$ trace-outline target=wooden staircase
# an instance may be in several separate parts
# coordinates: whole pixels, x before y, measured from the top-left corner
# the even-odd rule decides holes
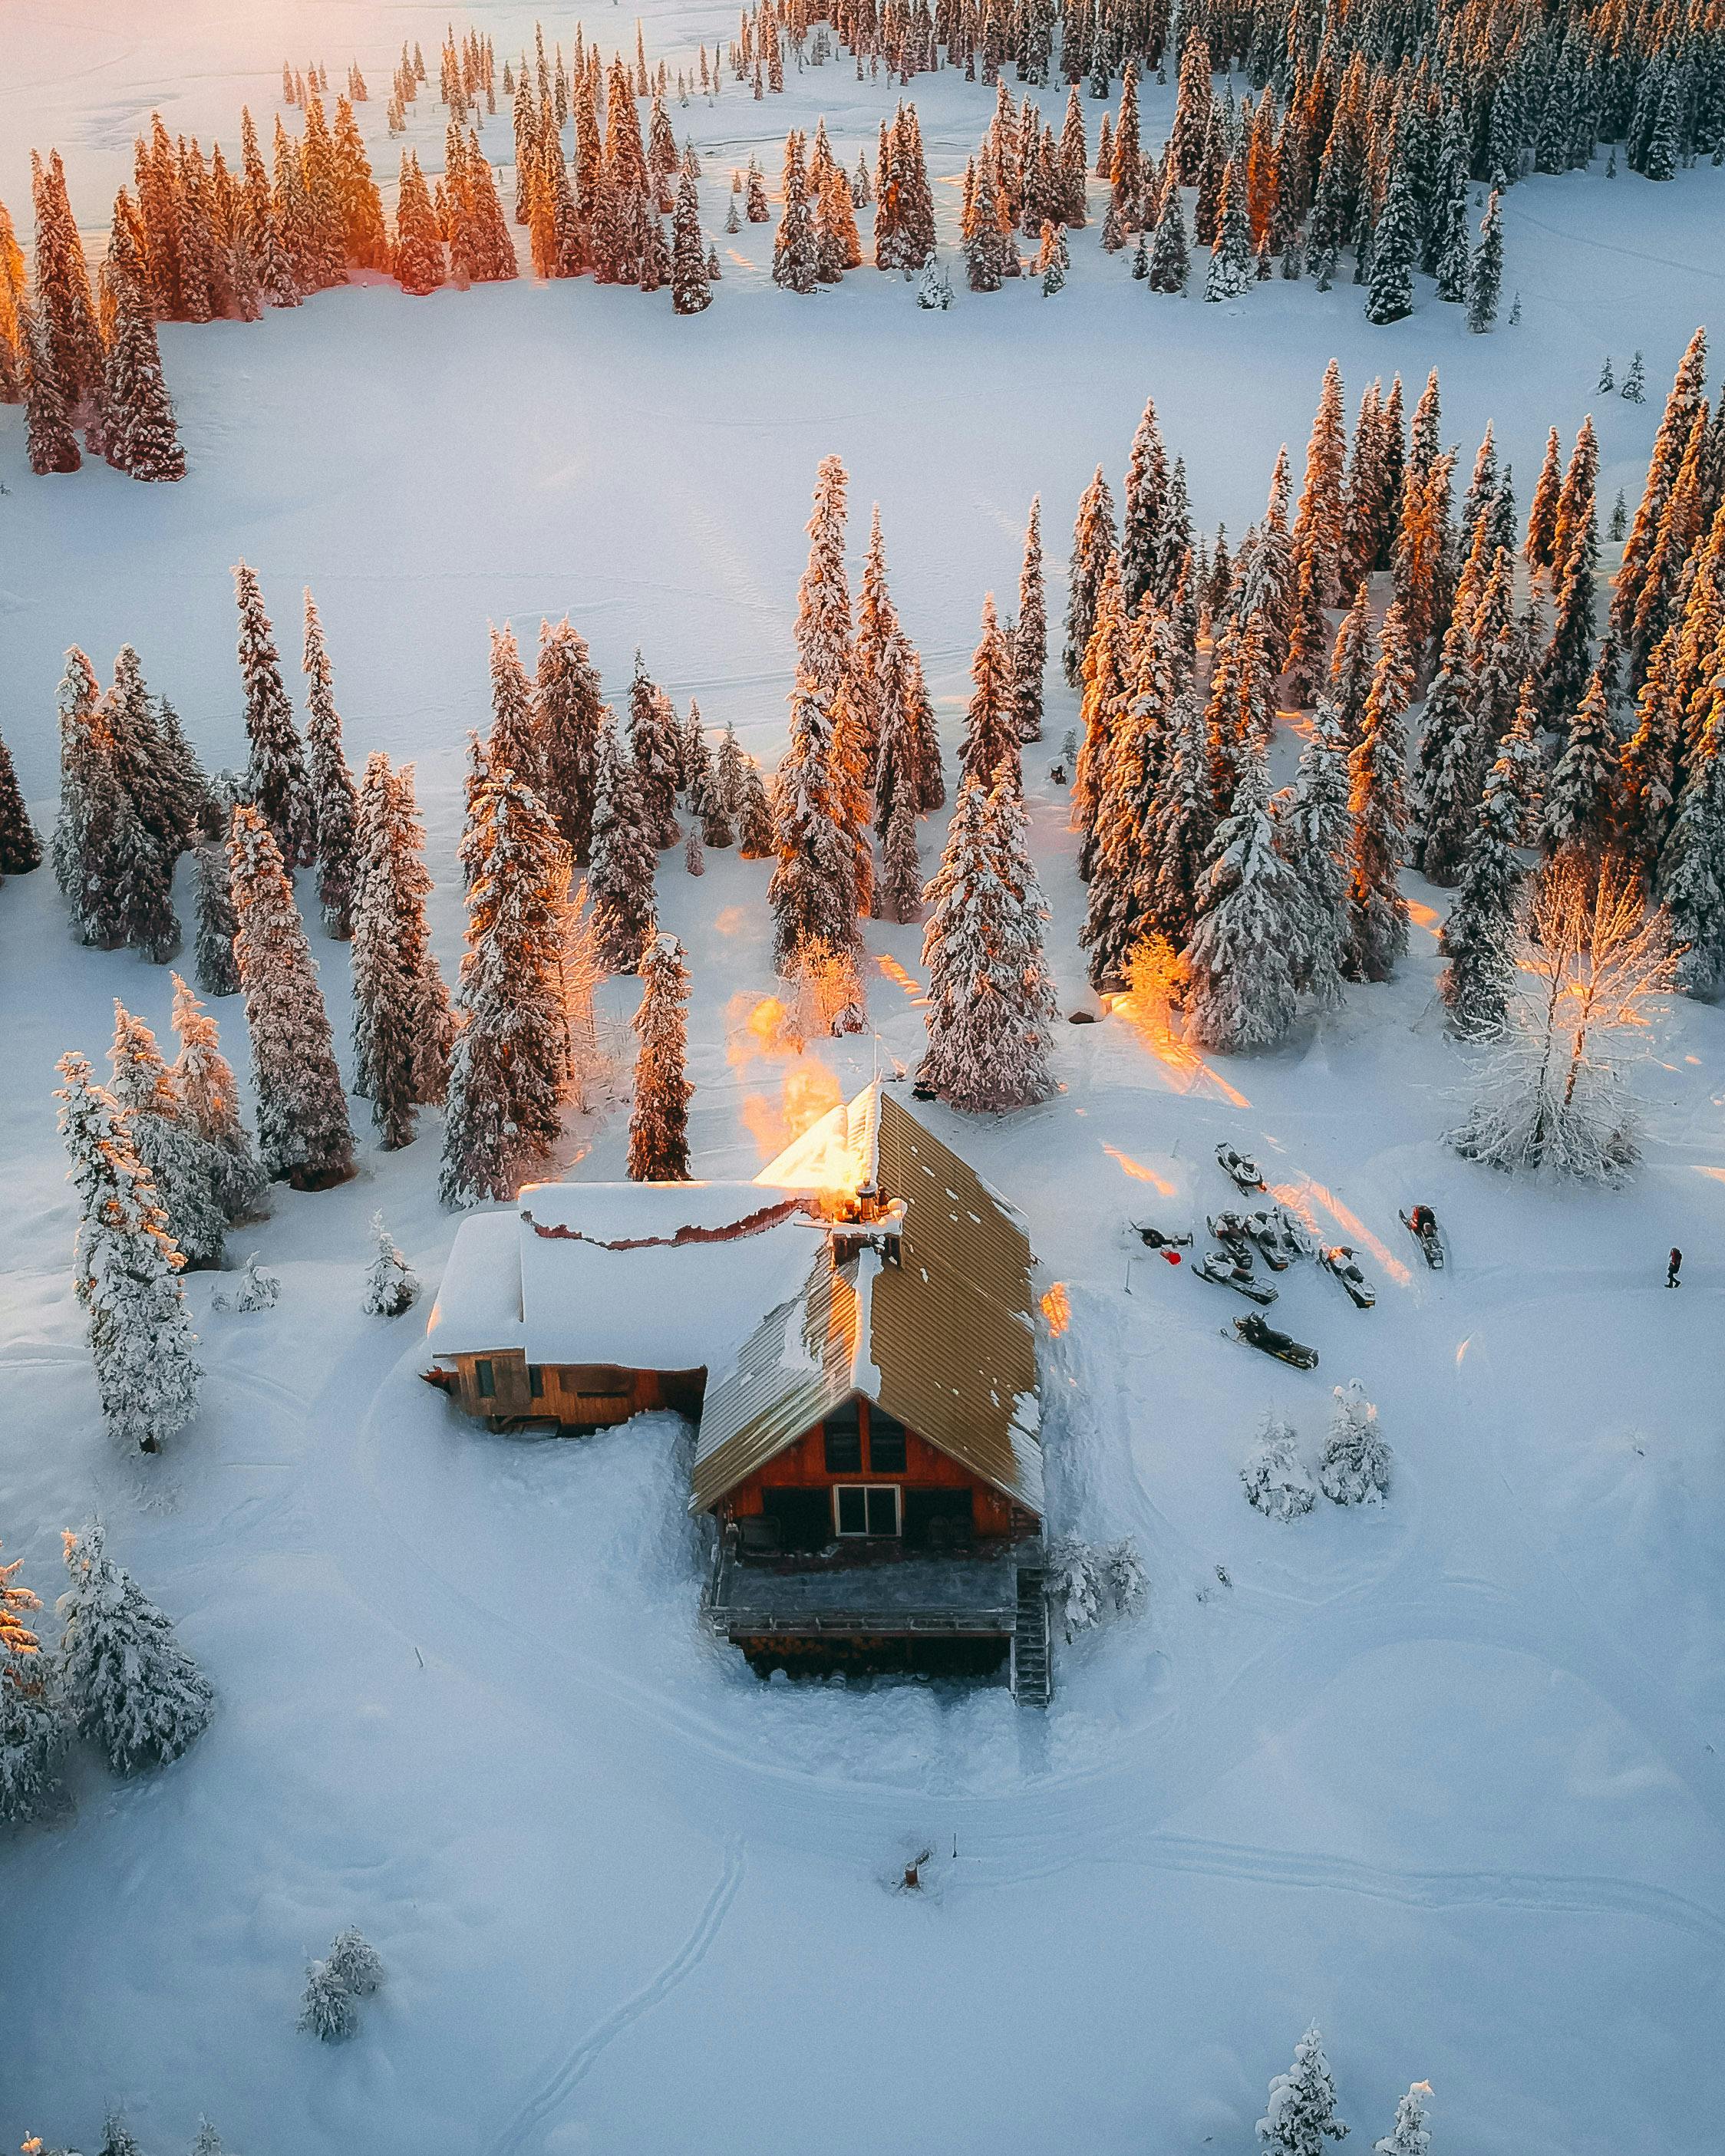
[[[1046,1707],[1052,1691],[1050,1630],[1043,1567],[1039,1562],[1019,1564],[1017,1575],[1017,1605],[1010,1658],[1010,1686],[1019,1705]]]

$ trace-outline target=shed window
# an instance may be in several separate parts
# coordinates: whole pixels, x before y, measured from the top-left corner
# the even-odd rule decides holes
[[[477,1395],[483,1399],[495,1397],[495,1377],[492,1360],[486,1358],[477,1358],[475,1364],[475,1379]]]
[[[904,1424],[871,1403],[868,1414],[870,1471],[875,1473],[903,1474],[906,1467],[906,1434]]]
[[[838,1485],[834,1491],[834,1517],[837,1533],[842,1537],[896,1537],[900,1534],[900,1493],[896,1486]]]
[[[836,1408],[824,1419],[824,1464],[827,1473],[859,1473],[863,1466],[859,1403],[854,1399]]]
[[[544,1391],[544,1374],[542,1366],[529,1365],[527,1373],[530,1396],[535,1399],[542,1398]]]

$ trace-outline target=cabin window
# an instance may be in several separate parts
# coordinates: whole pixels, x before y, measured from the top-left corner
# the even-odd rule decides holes
[[[903,1474],[906,1468],[906,1434],[904,1424],[871,1404],[868,1414],[870,1471],[875,1473]]]
[[[833,1490],[836,1532],[841,1537],[897,1537],[900,1532],[900,1492],[896,1486],[838,1485]]]
[[[495,1398],[495,1377],[493,1363],[490,1358],[477,1358],[474,1367],[476,1394],[481,1399]]]
[[[824,1419],[824,1464],[827,1473],[860,1473],[863,1467],[859,1404],[854,1399],[837,1408]]]
[[[542,1366],[529,1365],[527,1372],[530,1396],[535,1399],[542,1398],[544,1391],[544,1374]]]

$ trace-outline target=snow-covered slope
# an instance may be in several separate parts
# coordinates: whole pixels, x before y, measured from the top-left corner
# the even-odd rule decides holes
[[[418,1380],[424,1311],[454,1229],[435,1209],[436,1118],[403,1152],[365,1150],[360,1180],[321,1196],[282,1195],[255,1238],[285,1291],[278,1309],[222,1317],[190,1286],[211,1374],[206,1411],[157,1461],[116,1458],[100,1430],[68,1268],[74,1224],[53,1129],[53,1061],[64,1049],[100,1055],[119,995],[166,1033],[167,973],[74,947],[47,870],[0,889],[0,1539],[47,1596],[60,1530],[100,1508],[114,1553],[180,1622],[220,1691],[208,1734],[167,1772],[126,1786],[80,1765],[76,1818],[0,1847],[8,2009],[0,2033],[0,2134],[90,2143],[118,2099],[151,2154],[188,2141],[201,2109],[248,2155],[821,2151],[1037,2156],[1058,2147],[1245,2149],[1265,2087],[1310,2017],[1322,2020],[1356,2136],[1384,2133],[1410,2078],[1430,2078],[1441,2149],[1484,2156],[1690,2156],[1707,2148],[1725,1943],[1718,1362],[1725,1019],[1684,1005],[1661,1024],[1644,1076],[1650,1160],[1617,1196],[1557,1196],[1509,1186],[1443,1150],[1462,1068],[1431,1000],[1439,896],[1411,883],[1416,947],[1396,982],[1263,1061],[1207,1065],[1159,1050],[1128,1014],[1060,1030],[1063,1091],[998,1127],[935,1113],[943,1133],[1024,1212],[1071,1322],[1049,1347],[1045,1421],[1057,1523],[1081,1535],[1137,1537],[1153,1579],[1137,1622],[1060,1656],[1047,1718],[1019,1713],[1001,1690],[762,1686],[694,1624],[700,1543],[684,1512],[687,1440],[649,1417],[591,1443],[522,1445],[462,1423]],[[228,565],[258,567],[285,644],[303,583],[316,591],[351,749],[417,758],[446,969],[460,918],[452,853],[468,729],[485,725],[485,618],[571,613],[617,694],[636,646],[676,696],[764,753],[780,740],[808,488],[820,454],[836,450],[852,474],[854,555],[877,497],[896,590],[952,736],[983,590],[1015,576],[1024,512],[1040,490],[1053,557],[1098,461],[1117,477],[1147,393],[1156,399],[1202,521],[1240,529],[1260,508],[1277,444],[1303,443],[1324,360],[1340,356],[1352,409],[1367,379],[1440,367],[1445,434],[1466,459],[1493,418],[1524,505],[1548,424],[1573,431],[1601,360],[1645,349],[1655,402],[1599,409],[1605,503],[1634,495],[1670,371],[1716,301],[1724,175],[1531,181],[1507,204],[1507,290],[1525,319],[1488,338],[1431,301],[1388,331],[1363,321],[1356,293],[1276,282],[1226,307],[1154,300],[1086,233],[1066,292],[1045,303],[1033,287],[917,311],[907,287],[870,271],[801,302],[764,278],[768,228],[731,242],[716,305],[694,321],[589,281],[413,300],[354,287],[252,326],[166,327],[192,475],[146,489],[101,469],[36,481],[15,410],[0,411],[0,721],[44,826],[54,788],[52,690],[75,640],[102,669],[124,639],[213,765],[241,750]],[[430,50],[444,18],[368,5],[174,9],[172,23],[111,28],[110,9],[14,0],[0,90],[0,192],[18,212],[30,141],[58,141],[91,223],[123,175],[140,115],[160,101],[171,126],[231,137],[239,101],[264,110],[283,53],[385,69],[403,34]],[[667,855],[661,921],[689,947],[696,1171],[747,1177],[818,1109],[920,1042],[918,932],[874,925],[866,1037],[793,1057],[749,1022],[772,989],[762,865],[711,853],[698,882]],[[1182,1226],[1226,1201],[1222,1137],[1252,1149],[1313,1224],[1357,1245],[1379,1290],[1375,1310],[1307,1266],[1286,1276],[1279,1317],[1321,1348],[1303,1377],[1217,1336],[1244,1304],[1122,1245],[1129,1213]],[[1363,1514],[1326,1506],[1290,1527],[1243,1502],[1236,1471],[1273,1402],[1295,1420],[1309,1458],[1322,1443],[1330,1386],[1358,1375],[1396,1455],[1389,1504]],[[729,167],[824,110],[845,162],[871,140],[886,86],[833,68],[758,105],[730,95],[679,120],[721,213]],[[293,2030],[304,1959],[357,1922],[389,1969],[354,2043],[327,2051]],[[1065,1009],[1086,1004],[1065,809],[1032,757],[1038,857]],[[948,75],[916,84],[932,167],[953,177],[987,122],[989,94]],[[427,1281],[427,1303],[393,1326],[358,1311],[376,1207]],[[728,12],[692,6],[649,13],[649,49],[728,34]],[[1433,1276],[1397,1223],[1399,1208],[1435,1205],[1454,1264]],[[621,1173],[622,1119],[582,1128],[573,1172]],[[345,953],[316,939],[340,1040]],[[921,1899],[889,1893],[906,1854],[930,1846]],[[510,49],[525,8],[469,8]],[[1685,1288],[1661,1286],[1669,1245],[1685,1248]]]

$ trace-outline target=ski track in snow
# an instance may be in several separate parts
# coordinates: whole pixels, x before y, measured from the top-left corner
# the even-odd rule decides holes
[[[491,2145],[489,2156],[516,2156],[528,2134],[547,2122],[564,2103],[605,2049],[663,2000],[706,1959],[741,1886],[745,1869],[742,1845],[735,1840],[727,1846],[723,1869],[691,1933],[678,1952],[653,1978],[601,2020],[549,2075]]]

